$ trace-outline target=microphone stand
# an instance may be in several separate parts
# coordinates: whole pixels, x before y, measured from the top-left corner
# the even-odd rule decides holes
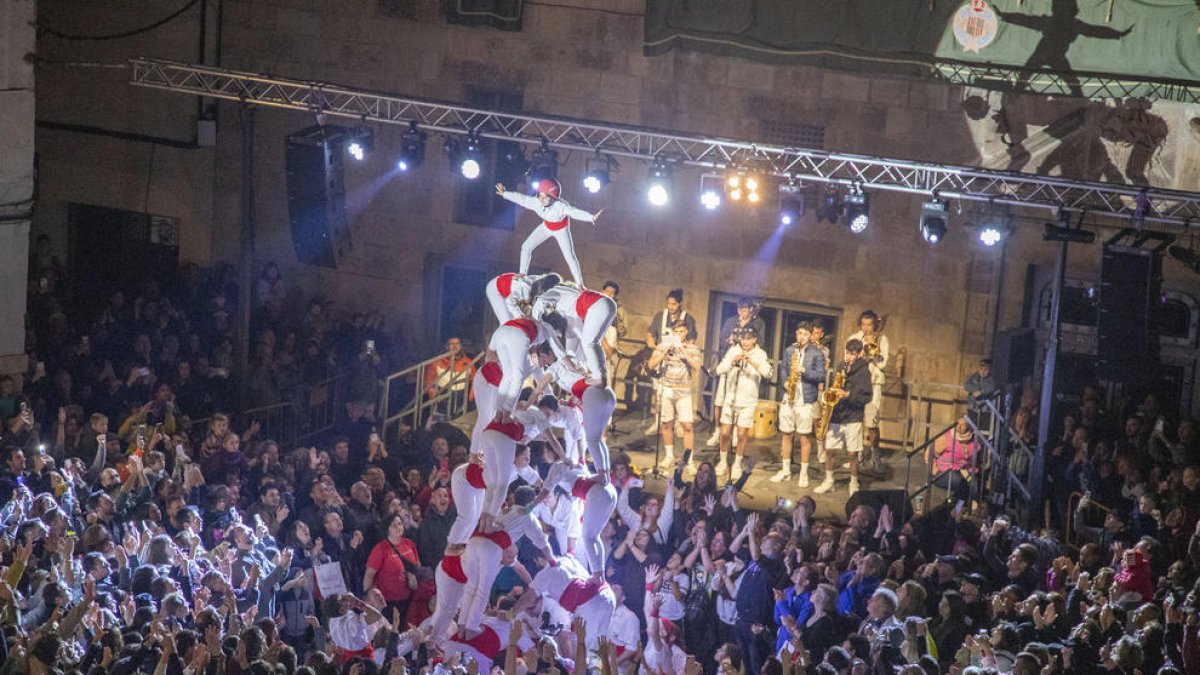
[[[722,409],[723,411],[729,404],[731,390],[733,394],[733,403],[736,404],[737,398],[737,389],[740,382],[740,377],[745,361],[738,361],[732,382],[732,389],[727,384]],[[732,427],[737,429],[737,420],[736,411],[731,411]],[[736,446],[732,441],[732,431],[730,436],[731,440],[729,451],[733,452],[736,462]],[[721,454],[723,459],[725,451],[719,450]],[[730,467],[732,473],[732,464]],[[720,420],[716,421],[720,424]]]

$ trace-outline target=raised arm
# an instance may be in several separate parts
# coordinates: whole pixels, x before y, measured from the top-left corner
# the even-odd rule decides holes
[[[501,182],[496,185],[496,194],[506,200],[530,210],[535,210],[539,208],[540,204],[536,197],[518,192],[514,191],[508,191]]]
[[[641,528],[642,523],[640,515],[629,505],[629,492],[633,485],[634,481],[630,481],[620,492],[617,502],[616,508],[620,517],[627,527],[632,530],[636,530]],[[641,479],[634,479],[638,482],[638,486],[642,485]]]

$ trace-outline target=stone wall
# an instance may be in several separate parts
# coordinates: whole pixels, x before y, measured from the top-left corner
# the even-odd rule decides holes
[[[874,77],[803,67],[781,67],[684,51],[647,59],[641,50],[641,3],[634,0],[570,0],[552,5],[525,4],[524,30],[515,33],[448,25],[439,18],[434,0],[226,0],[218,55],[213,7],[209,8],[207,58],[223,67],[460,102],[470,86],[520,91],[525,111],[747,139],[759,139],[764,119],[825,125],[825,149],[958,164],[979,163],[978,128],[970,126],[961,105],[969,92],[934,82]],[[961,223],[979,220],[974,205],[952,205],[950,236],[934,248],[918,236],[919,196],[873,193],[870,229],[859,237],[807,215],[800,223],[778,233],[772,197],[757,211],[729,208],[709,214],[698,206],[699,175],[687,170],[675,176],[676,198],[669,208],[653,210],[641,194],[645,166],[625,161],[606,190],[593,198],[578,187],[584,156],[564,156],[560,176],[568,199],[585,209],[606,209],[600,225],[575,224],[575,242],[589,283],[618,279],[636,336],[672,286],[688,289],[688,308],[705,323],[710,292],[752,293],[833,307],[849,322],[865,307],[888,313],[892,344],[907,350],[906,375],[932,381],[960,382],[989,342],[997,300],[1001,327],[1019,324],[1027,265],[1052,265],[1054,249],[1041,241],[1041,225],[1052,213],[1017,213],[999,300],[999,252],[982,249]],[[374,153],[364,163],[348,163],[346,179],[356,249],[342,269],[331,271],[297,265],[290,241],[284,187],[284,136],[313,122],[305,114],[265,109],[256,112],[257,260],[278,260],[297,297],[319,290],[345,310],[382,306],[391,323],[419,327],[404,336],[418,352],[433,350],[439,260],[515,268],[519,244],[535,223],[529,214],[520,215],[515,233],[453,223],[453,180],[438,137],[430,138],[425,166],[407,177],[390,171],[402,128],[379,129]],[[241,144],[237,105],[221,103],[217,148],[188,149],[46,129],[39,133],[44,189],[37,231],[64,233],[65,202],[79,201],[175,216],[183,220],[182,257],[200,263],[238,260]],[[195,99],[123,86],[124,71],[47,66],[38,118],[73,121],[186,140],[194,136]],[[118,44],[80,44],[42,39],[38,53],[57,59],[114,62],[139,54],[195,62],[201,26],[196,17]],[[107,2],[103,11],[82,0],[45,0],[43,10],[66,28],[103,31],[147,22],[134,0]],[[1072,252],[1071,275],[1096,278],[1101,250],[1096,245]],[[1199,279],[1168,262],[1168,285],[1191,290]],[[536,252],[535,264],[563,268],[552,243]],[[779,246],[771,265],[762,251]]]
[[[34,74],[30,56],[33,51],[36,4],[31,0],[0,0],[0,148],[4,148],[0,155],[0,316],[5,318],[0,324],[0,373],[11,374],[23,372],[26,368],[24,322],[26,307],[27,270],[34,188]]]

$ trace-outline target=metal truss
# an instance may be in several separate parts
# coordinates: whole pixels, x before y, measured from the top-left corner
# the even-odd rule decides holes
[[[1200,103],[1200,86],[1178,82],[1122,79],[1089,73],[1064,74],[1042,69],[1033,70],[984,64],[939,61],[933,66],[932,77],[952,84],[1007,91],[1021,91],[1034,94],[1060,96],[1082,96],[1086,98],[1146,98],[1188,103]]]
[[[390,124],[416,124],[424,130],[446,134],[476,133],[482,137],[659,162],[705,168],[746,168],[787,181],[807,181],[845,185],[990,203],[1071,211],[1135,222],[1185,226],[1200,221],[1200,193],[1081,181],[1023,173],[927,163],[767,145],[540,115],[521,115],[351,89],[320,82],[306,82],[165,61],[140,58],[131,60],[132,85],[240,102]]]

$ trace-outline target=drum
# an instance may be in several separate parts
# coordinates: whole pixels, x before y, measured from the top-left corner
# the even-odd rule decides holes
[[[773,438],[776,434],[778,423],[778,416],[779,402],[767,400],[760,400],[756,406],[753,425],[751,431],[751,438],[760,440]]]

